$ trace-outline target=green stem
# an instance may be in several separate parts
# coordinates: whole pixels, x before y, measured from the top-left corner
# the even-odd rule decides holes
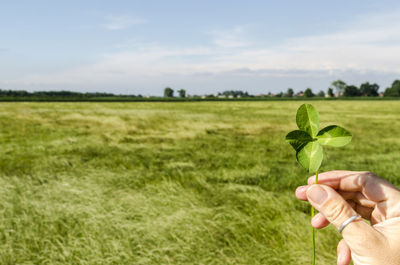
[[[312,265],[315,265],[315,229],[316,228],[312,227],[312,246],[313,250],[312,259]],[[314,215],[314,209],[311,205],[311,219],[313,219]],[[319,183],[318,182],[318,170],[316,173],[315,184]]]

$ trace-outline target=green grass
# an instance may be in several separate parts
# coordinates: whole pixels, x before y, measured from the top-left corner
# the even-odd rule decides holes
[[[297,200],[294,195],[295,188],[305,182],[308,176],[296,162],[292,149],[284,140],[286,133],[295,128],[295,113],[301,102],[214,102],[164,103],[0,103],[0,264],[301,264],[311,264],[311,231],[308,205]],[[400,101],[312,101],[320,113],[321,125],[338,124],[350,130],[354,136],[352,143],[342,149],[326,148],[322,171],[336,169],[369,170],[399,185],[400,159],[399,121]],[[317,232],[317,264],[335,264],[338,235],[334,228],[330,227]]]

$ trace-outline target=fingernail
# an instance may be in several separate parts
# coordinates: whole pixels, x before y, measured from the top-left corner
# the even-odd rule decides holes
[[[320,205],[326,200],[327,196],[327,192],[322,188],[318,185],[313,185],[307,189],[307,197],[313,202],[318,205]]]
[[[307,185],[303,186],[299,186],[296,190],[296,192],[303,192],[307,191],[308,187]]]

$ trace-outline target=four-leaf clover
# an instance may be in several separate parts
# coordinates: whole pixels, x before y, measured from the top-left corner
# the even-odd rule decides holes
[[[351,133],[339,126],[335,125],[328,126],[319,131],[319,116],[317,110],[310,104],[304,104],[299,107],[296,116],[296,122],[300,130],[294,130],[287,134],[286,139],[287,142],[292,145],[296,152],[296,158],[300,165],[311,173],[317,172],[323,160],[323,152],[322,145],[326,145],[330,146],[339,147],[346,145],[351,141],[352,137]]]

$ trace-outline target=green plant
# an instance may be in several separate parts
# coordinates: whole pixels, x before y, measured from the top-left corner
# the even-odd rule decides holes
[[[323,158],[323,152],[322,145],[338,147],[344,146],[350,142],[352,138],[352,134],[345,129],[336,125],[328,126],[319,131],[319,115],[316,109],[310,104],[304,104],[299,107],[296,116],[296,122],[299,129],[289,132],[286,136],[286,141],[296,150],[296,158],[300,165],[311,173],[315,173],[315,183],[318,183],[318,171],[321,165]],[[312,264],[315,264],[315,229],[312,227],[312,239],[313,251]],[[311,218],[314,218],[314,208],[311,206]]]

